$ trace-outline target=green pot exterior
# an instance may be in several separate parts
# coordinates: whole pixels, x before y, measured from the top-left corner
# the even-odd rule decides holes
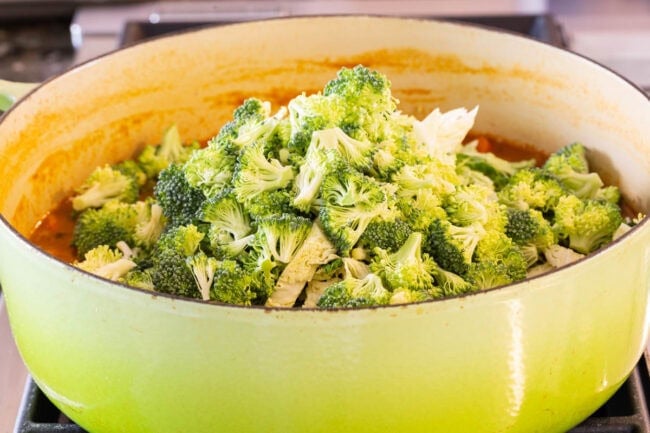
[[[507,287],[443,301],[372,309],[331,311],[246,308],[205,304],[123,287],[81,272],[28,245],[23,236],[51,204],[65,195],[76,182],[76,173],[62,177],[53,170],[39,178],[33,168],[64,161],[70,174],[101,161],[115,160],[134,151],[131,144],[113,147],[112,132],[138,145],[155,141],[155,133],[171,119],[179,119],[181,131],[196,128],[203,134],[211,125],[203,119],[225,117],[233,99],[210,111],[216,100],[186,95],[193,79],[161,61],[172,53],[185,61],[205,51],[202,61],[223,54],[218,44],[234,46],[244,59],[257,38],[273,35],[289,41],[304,33],[306,48],[325,58],[326,50],[355,50],[325,43],[322,34],[361,34],[358,52],[388,43],[379,36],[386,32],[394,45],[433,46],[426,34],[450,50],[470,49],[499,64],[511,62],[535,69],[541,55],[579,68],[573,80],[609,84],[594,97],[607,98],[610,91],[621,96],[607,101],[628,122],[613,130],[608,121],[584,122],[600,118],[602,112],[582,113],[584,119],[559,118],[553,128],[536,125],[525,130],[527,95],[514,103],[508,96],[529,85],[538,90],[537,100],[553,101],[563,93],[556,84],[529,83],[519,75],[495,82],[495,93],[482,94],[483,130],[506,131],[522,141],[535,133],[548,148],[565,144],[551,141],[571,135],[576,139],[605,137],[592,141],[602,165],[620,173],[621,190],[642,210],[650,200],[650,130],[650,102],[622,80],[583,59],[522,39],[454,25],[390,19],[348,17],[275,21],[215,29],[162,40],[111,55],[46,84],[13,109],[0,124],[0,154],[15,180],[0,185],[7,192],[0,202],[4,220],[0,226],[0,278],[15,339],[28,369],[45,394],[67,415],[92,433],[251,432],[407,432],[565,432],[604,403],[627,377],[640,356],[647,340],[650,279],[650,228],[646,221],[609,247],[562,270]],[[477,91],[466,83],[489,79],[481,74],[448,70],[439,75],[460,88],[442,104],[455,104],[464,90],[466,104]],[[409,96],[407,83],[425,82],[425,68],[402,71],[393,85],[403,93],[407,106],[417,106],[417,97]],[[109,104],[74,119],[66,118],[85,103],[94,106],[114,92],[129,101],[118,108]],[[80,162],[59,157],[89,136],[95,140]],[[568,96],[565,106],[530,108],[541,119],[570,108],[572,103],[591,96]],[[318,81],[339,64],[296,70],[299,78]],[[217,96],[233,95],[233,88],[222,94],[206,77],[195,88]],[[143,84],[110,81],[137,72],[144,75]],[[142,129],[120,128],[147,112],[154,120],[137,122]],[[115,87],[84,96],[95,80]],[[251,87],[286,78],[271,71]],[[440,101],[437,84],[430,85],[430,101]],[[14,157],[17,145],[35,147]],[[223,81],[238,70],[222,67]],[[514,48],[537,54],[518,58]],[[266,52],[294,52],[265,46]],[[36,120],[44,132],[28,129]],[[146,86],[126,94],[119,89]],[[58,98],[72,91],[75,98]],[[176,95],[171,102],[159,95]],[[177,87],[162,85],[176,79]],[[503,50],[513,59],[499,58]],[[236,58],[223,60],[234,66]]]

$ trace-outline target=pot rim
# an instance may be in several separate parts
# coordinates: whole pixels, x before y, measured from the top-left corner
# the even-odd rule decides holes
[[[19,232],[0,213],[0,229],[4,229],[19,242],[34,253],[64,270],[75,272],[95,280],[110,290],[115,286],[145,295],[150,299],[163,298],[175,301],[187,302],[216,307],[264,311],[305,312],[338,313],[380,309],[409,308],[424,304],[448,302],[461,298],[484,296],[491,293],[509,290],[514,291],[520,286],[560,272],[565,272],[589,259],[602,254],[644,230],[648,230],[650,218],[647,214],[627,232],[603,247],[567,265],[512,283],[474,292],[434,299],[403,304],[348,308],[334,308],[330,309],[269,307],[261,305],[243,306],[191,298],[160,292],[154,292],[104,278],[78,268],[53,256],[35,245]],[[643,95],[650,103],[650,95],[645,93],[640,87],[616,71],[584,55],[570,51],[513,31],[497,28],[487,25],[455,21],[451,19],[363,14],[336,14],[332,15],[306,15],[286,17],[276,17],[223,24],[208,24],[194,28],[180,30],[146,39],[125,47],[117,48],[81,63],[44,81],[28,92],[0,116],[0,126],[14,109],[28,99],[34,93],[56,80],[73,73],[89,65],[121,52],[169,38],[174,38],[205,31],[214,31],[218,28],[237,26],[255,25],[268,21],[284,20],[337,19],[362,19],[431,22],[439,24],[472,28],[494,33],[501,33],[511,37],[521,38],[531,43],[541,44],[568,55],[580,58],[613,74]]]

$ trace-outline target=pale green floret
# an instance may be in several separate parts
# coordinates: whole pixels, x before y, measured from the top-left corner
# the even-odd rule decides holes
[[[343,158],[346,161],[355,168],[362,171],[369,169],[372,164],[371,156],[374,149],[373,143],[366,141],[360,141],[347,136],[340,128],[337,127],[314,132],[311,146],[326,151],[337,151]]]
[[[328,151],[317,146],[318,140],[314,138],[304,158],[304,162],[300,167],[299,172],[295,179],[294,186],[296,193],[293,203],[294,206],[304,212],[309,212],[319,193],[323,177],[328,169],[328,161],[335,157],[328,153]]]
[[[507,212],[508,220],[505,229],[505,234],[520,246],[530,266],[536,263],[539,257],[539,253],[544,252],[549,247],[557,242],[557,237],[551,226],[550,222],[546,220],[541,212],[534,209],[524,210],[509,208]]]
[[[467,185],[465,186],[458,186],[454,192],[445,198],[444,207],[450,221],[454,224],[462,226],[466,226],[476,222],[485,225],[491,218],[492,213],[499,212],[499,205],[497,201],[497,197],[494,191],[481,185]]]
[[[194,277],[195,282],[203,300],[210,300],[210,292],[218,262],[217,259],[208,256],[200,250],[197,254],[186,258],[186,264],[190,269]]]
[[[488,230],[478,243],[474,255],[474,261],[470,266],[467,279],[474,282],[482,289],[494,287],[485,285],[488,279],[484,274],[488,270],[482,265],[493,266],[500,274],[499,285],[507,284],[522,280],[526,277],[526,273],[529,265],[526,257],[517,244],[504,233],[496,230]]]
[[[545,163],[543,169],[557,177],[565,188],[572,193],[577,196],[584,199],[591,198],[596,198],[596,195],[603,186],[603,182],[598,174],[589,172],[589,166],[586,155],[586,148],[580,143],[576,142],[562,148],[550,156]],[[602,192],[605,196],[609,196],[613,191]]]
[[[290,214],[280,214],[261,219],[257,221],[257,234],[260,242],[264,243],[270,252],[274,260],[284,264],[291,262],[299,248],[300,248],[311,230],[312,220]]]
[[[368,273],[363,279],[358,279],[350,277],[329,286],[324,292],[317,303],[319,308],[342,308],[365,307],[382,305],[386,305],[390,302],[392,295],[390,291],[385,288],[380,277],[372,273]]]
[[[218,258],[231,257],[235,257],[243,251],[252,241],[254,236],[250,221],[242,206],[236,199],[232,193],[225,191],[223,194],[209,199],[205,202],[201,211],[200,219],[210,224],[207,235],[212,250]]]
[[[118,281],[130,271],[136,267],[136,263],[130,259],[131,251],[125,244],[113,249],[106,245],[101,245],[87,252],[84,257],[83,261],[75,263],[75,266],[83,270],[109,280]],[[124,251],[128,252],[125,255]]]
[[[135,245],[149,249],[156,243],[166,225],[166,220],[163,214],[161,206],[151,200],[137,202],[133,205],[137,214],[133,237]]]
[[[88,208],[97,208],[102,206],[106,203],[113,200],[129,203],[133,203],[138,199],[139,191],[139,185],[137,177],[125,174],[121,171],[109,165],[105,165],[94,170],[84,182],[77,190],[75,195],[72,200],[72,206],[75,211],[81,211]]]
[[[421,233],[413,232],[408,238],[404,244],[394,254],[380,248],[374,249],[375,257],[370,265],[370,271],[380,276],[388,288],[395,290],[399,288],[405,288],[411,290],[432,291],[434,287],[431,271],[435,268],[434,262],[427,256],[422,254],[421,247],[423,237]]]
[[[432,191],[427,189],[418,191],[413,197],[404,197],[398,201],[397,206],[402,213],[407,224],[415,231],[425,231],[431,225],[434,220],[439,219],[446,220],[448,217],[442,205],[442,199]]]
[[[192,154],[188,161],[183,166],[183,170],[188,183],[191,187],[201,190],[205,196],[209,198],[217,195],[230,184],[234,171],[236,161],[236,157],[230,154],[224,147],[220,147],[211,142],[206,148]]]
[[[441,297],[456,296],[476,291],[478,288],[472,283],[466,280],[462,277],[452,272],[446,270],[436,265],[431,272],[437,284],[435,293],[436,297]]]
[[[506,185],[498,192],[499,201],[509,207],[525,210],[531,208],[546,212],[551,210],[555,207],[559,200],[566,192],[558,180],[541,169],[535,168],[530,168],[517,171],[508,181]]]
[[[199,148],[198,143],[193,143],[189,145],[184,145],[181,139],[178,129],[176,125],[173,125],[164,132],[161,142],[158,146],[154,146],[150,145],[146,146],[138,157],[138,163],[149,179],[155,179],[161,171],[170,165],[176,163],[181,164],[185,162],[195,150]]]
[[[250,305],[257,295],[252,289],[252,276],[244,269],[240,265],[237,261],[228,259],[229,260],[217,261],[216,268],[210,294],[210,299],[214,301],[230,304],[246,306]]]
[[[337,248],[341,254],[347,254],[352,247],[356,244],[368,225],[373,219],[386,211],[386,199],[384,191],[375,180],[360,173],[351,167],[343,165],[332,170],[324,177],[321,187],[322,202],[319,213],[324,231]]]
[[[430,159],[416,165],[404,165],[398,172],[393,175],[391,180],[399,187],[397,194],[401,197],[412,197],[422,190],[429,190],[439,196],[443,197],[454,192],[455,186],[461,183],[453,165],[447,165],[436,159]]]
[[[566,239],[570,248],[582,254],[587,254],[595,250],[604,244],[610,242],[614,233],[623,221],[619,206],[606,201],[590,200],[584,200],[572,195],[561,197],[555,209],[553,229],[560,239]]]
[[[142,270],[134,269],[130,271],[121,279],[119,281],[130,286],[150,291],[154,291],[155,289],[151,275],[149,269]]]
[[[427,228],[425,241],[423,244],[423,251],[428,254],[444,269],[463,276],[467,272],[469,265],[472,261],[475,250],[479,242],[486,234],[485,228],[479,223],[474,223],[468,226],[462,227],[451,224],[448,220],[437,219]]]
[[[270,191],[280,189],[285,187],[293,180],[294,176],[293,168],[290,166],[284,166],[276,159],[267,159],[264,154],[264,145],[260,142],[254,142],[244,148],[239,157],[233,181],[234,191],[240,203],[254,200],[258,195],[266,191]]]

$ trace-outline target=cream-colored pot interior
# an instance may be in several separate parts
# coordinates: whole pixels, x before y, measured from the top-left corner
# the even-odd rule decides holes
[[[619,77],[585,59],[523,38],[454,24],[396,19],[342,17],[278,20],[214,28],[153,41],[105,56],[48,82],[20,102],[0,121],[0,210],[5,221],[0,225],[0,281],[5,292],[12,329],[23,357],[34,378],[50,398],[73,419],[93,433],[144,432],[545,432],[566,431],[602,404],[633,369],[647,337],[650,251],[650,230],[645,222],[609,248],[561,271],[512,286],[461,298],[415,305],[353,311],[284,311],[217,306],[156,295],[115,285],[70,268],[30,246],[25,239],[40,218],[73,190],[96,165],[129,158],[146,143],[157,143],[164,128],[176,122],[184,139],[203,139],[213,136],[245,97],[254,96],[282,104],[299,92],[320,89],[343,66],[365,65],[389,75],[403,111],[422,116],[433,108],[480,107],[475,129],[552,151],[575,140],[588,146],[591,163],[610,182],[618,184],[633,207],[646,213],[650,207],[650,104],[647,97]]]

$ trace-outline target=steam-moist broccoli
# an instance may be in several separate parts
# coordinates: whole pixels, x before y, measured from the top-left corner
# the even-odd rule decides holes
[[[434,110],[421,120],[399,111],[387,76],[362,66],[341,69],[319,94],[299,94],[284,107],[273,110],[270,103],[254,97],[244,100],[221,130],[202,147],[195,142],[184,142],[176,126],[166,129],[159,146],[148,146],[132,160],[97,168],[78,189],[72,201],[77,217],[74,239],[79,255],[77,264],[81,269],[137,288],[218,303],[274,307],[349,308],[420,302],[476,292],[507,284],[572,263],[628,231],[634,222],[622,219],[618,187],[605,186],[599,175],[590,169],[588,146],[574,142],[553,153],[541,167],[534,160],[510,161],[478,147],[476,141],[464,142],[479,109]],[[143,198],[146,184],[153,187],[151,197]]]

